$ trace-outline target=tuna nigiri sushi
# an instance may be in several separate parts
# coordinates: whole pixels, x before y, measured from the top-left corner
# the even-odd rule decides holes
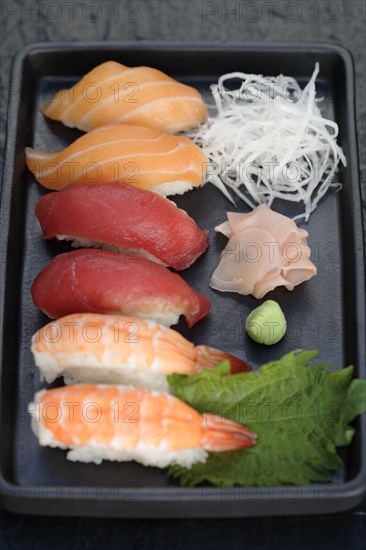
[[[104,313],[121,313],[151,319],[166,325],[176,324],[181,314],[185,316],[190,327],[209,313],[210,301],[192,288],[178,275],[159,265],[139,256],[93,249],[81,249],[75,251],[58,255],[38,275],[32,285],[31,292],[35,306],[51,318],[58,318],[68,314],[89,312]]]
[[[59,190],[69,186],[84,183],[98,184],[122,182],[128,183],[136,187],[151,190],[164,195],[181,194],[203,183],[207,166],[207,158],[201,149],[188,138],[184,136],[175,136],[162,133],[158,130],[144,127],[119,124],[98,128],[80,137],[62,151],[51,153],[26,148],[26,158],[27,166],[41,185],[52,190]]]
[[[155,193],[133,187],[127,184],[114,183],[102,185],[80,185],[45,195],[38,201],[35,211],[46,239],[56,238],[74,241],[74,246],[92,246],[121,251],[128,249],[153,261],[180,270],[187,268],[206,250],[208,243],[207,232],[200,229],[194,221],[186,212],[176,207],[174,203]]]
[[[192,87],[178,82],[157,69],[141,66],[132,68],[113,61],[107,61],[96,67],[82,78],[79,82],[70,89],[61,90],[46,104],[41,109],[44,115],[52,119],[63,122],[66,126],[78,128],[85,131],[108,124],[117,123],[124,123],[141,125],[157,129],[170,133],[183,131],[197,126],[206,120],[208,113],[200,93]]]
[[[133,317],[126,317],[115,315],[89,314],[75,314],[66,316],[50,323],[36,332],[32,339],[32,351],[36,364],[40,371],[42,379],[50,383],[61,375],[68,384],[82,382],[128,384],[164,391],[169,391],[167,376],[173,373],[191,375],[205,368],[213,368],[225,359],[231,362],[231,373],[250,371],[251,367],[243,361],[227,353],[203,345],[195,346],[176,331],[151,321]]]
[[[165,467],[171,464],[178,464],[189,467],[196,462],[205,462],[208,456],[207,451],[220,452],[250,447],[256,444],[256,435],[251,430],[231,420],[211,414],[200,414],[189,406],[171,395],[145,389],[113,385],[88,385],[80,384],[41,391],[36,394],[33,402],[29,404],[28,410],[32,417],[32,428],[39,440],[40,445],[68,449],[67,458],[72,461],[91,462],[99,464],[105,459],[115,461],[137,461],[147,466]]]

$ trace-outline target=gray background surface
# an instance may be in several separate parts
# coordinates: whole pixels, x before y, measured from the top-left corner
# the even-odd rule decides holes
[[[366,161],[365,138],[366,132],[365,63],[366,29],[364,0],[324,0],[300,1],[268,0],[221,2],[167,0],[163,1],[151,0],[117,1],[60,0],[16,1],[0,2],[2,31],[1,42],[0,148],[2,153],[5,139],[5,125],[11,64],[14,54],[27,44],[40,41],[84,41],[91,40],[136,41],[141,40],[243,42],[325,42],[343,45],[351,51],[355,61],[356,81],[356,107],[364,215],[366,214]],[[362,548],[365,540],[366,520],[366,501],[355,510],[336,516],[297,518],[277,518],[234,520],[176,520],[172,521],[46,518],[29,518],[2,512],[0,516],[0,548],[94,548],[101,544],[103,548],[160,548],[164,547],[185,548],[225,547],[236,548],[308,548],[312,546],[326,548]]]

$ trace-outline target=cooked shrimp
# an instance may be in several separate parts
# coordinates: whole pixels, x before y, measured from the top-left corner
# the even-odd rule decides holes
[[[136,460],[146,465],[162,467],[175,463],[190,467],[196,461],[205,462],[208,451],[220,452],[239,449],[255,445],[256,437],[254,433],[242,425],[222,417],[210,414],[200,414],[189,406],[173,396],[145,389],[111,385],[88,385],[80,384],[38,392],[28,409],[32,417],[32,427],[42,446],[70,448],[67,457],[71,461],[93,462],[100,464],[103,459],[122,461]]]
[[[40,370],[42,378],[50,382],[62,375],[67,383],[84,382],[111,383],[117,384],[125,383],[168,391],[167,375],[175,373],[180,374],[193,374],[204,368],[213,368],[225,359],[231,361],[231,372],[250,371],[251,367],[241,360],[227,353],[203,345],[195,346],[176,331],[168,328],[153,321],[119,315],[90,314],[69,315],[50,323],[36,332],[32,340],[32,350],[36,364]]]

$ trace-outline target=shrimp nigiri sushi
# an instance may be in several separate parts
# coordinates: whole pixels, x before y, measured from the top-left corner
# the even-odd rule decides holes
[[[193,141],[186,137],[166,134],[154,129],[138,126],[120,124],[100,127],[80,137],[62,151],[52,153],[26,148],[26,158],[27,166],[41,185],[52,190],[59,190],[69,186],[84,183],[98,184],[122,182],[128,183],[136,187],[151,190],[164,195],[181,194],[203,183],[208,162],[204,153]]]
[[[197,126],[206,120],[208,113],[207,108],[200,93],[192,87],[178,82],[157,69],[141,66],[132,68],[113,61],[108,61],[99,65],[89,72],[77,83],[71,88],[58,91],[52,99],[41,108],[44,115],[54,120],[61,121],[64,125],[86,131],[106,124],[121,123],[135,124],[150,127],[170,133],[183,131]]]
[[[75,251],[58,255],[38,274],[31,288],[32,298],[36,307],[51,318],[57,318],[74,313],[121,313],[154,320],[168,326],[177,323],[180,315],[185,315],[189,327],[207,315],[210,309],[210,301],[191,287],[177,274],[170,271],[165,267],[133,254],[115,253],[109,251],[93,249],[80,249]]]
[[[243,361],[227,353],[203,345],[195,346],[176,331],[158,324],[153,321],[130,317],[96,314],[75,314],[66,316],[50,323],[37,331],[32,338],[32,353],[41,374],[41,379],[50,383],[62,375],[67,384],[83,382],[123,384],[130,384],[163,391],[169,391],[167,376],[174,373],[189,375],[196,373],[205,368],[213,368],[225,359],[231,362],[231,373],[250,371],[251,367]]]
[[[209,452],[220,452],[241,449],[253,446],[256,442],[256,436],[252,431],[238,423],[222,417],[211,414],[201,414],[177,398],[170,395],[145,389],[114,385],[88,385],[81,384],[40,391],[36,394],[33,402],[29,404],[28,410],[32,417],[32,428],[39,440],[40,445],[68,449],[67,458],[72,461],[91,462],[99,464],[105,459],[115,461],[137,461],[147,466],[165,467],[172,463],[188,467],[197,462],[205,462]]]
[[[201,230],[192,218],[184,211],[180,209],[171,201],[155,193],[120,183],[112,183],[103,185],[82,185],[68,188],[59,192],[49,193],[41,197],[36,205],[35,211],[46,239],[56,238],[74,241],[74,246],[92,246],[121,251],[128,249],[153,261],[180,270],[187,268],[208,248],[207,231]]]

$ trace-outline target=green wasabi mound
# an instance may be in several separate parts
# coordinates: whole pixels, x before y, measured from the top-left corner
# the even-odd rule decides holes
[[[252,311],[248,316],[246,322],[246,331],[250,338],[256,342],[261,344],[270,345],[276,344],[282,339],[286,332],[287,326],[286,320],[283,312],[278,303],[272,300],[266,300],[263,304]]]

